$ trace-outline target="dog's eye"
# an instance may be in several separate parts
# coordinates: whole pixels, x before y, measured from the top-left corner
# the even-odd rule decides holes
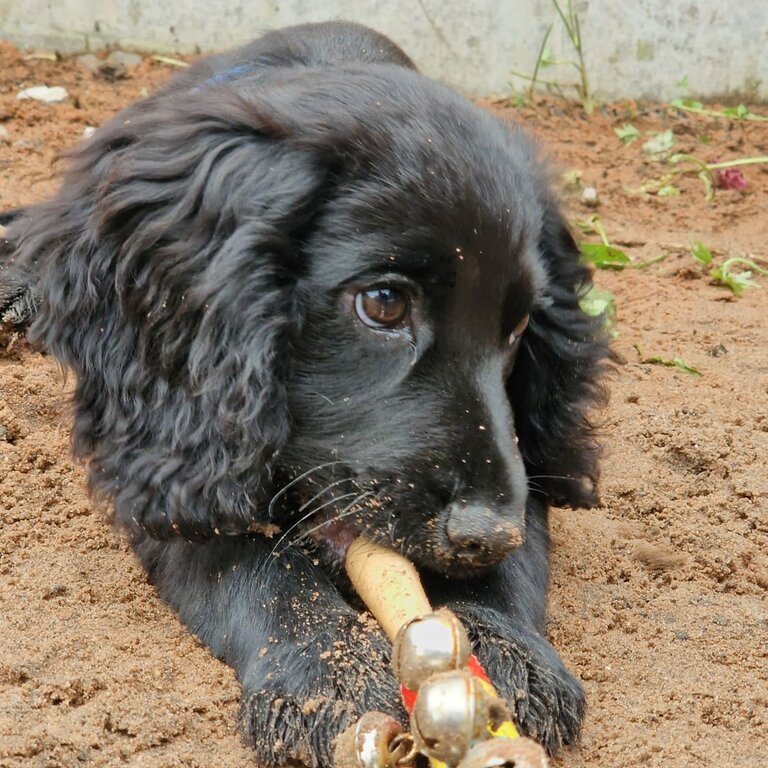
[[[408,314],[410,307],[409,297],[401,290],[388,286],[383,286],[366,289],[356,294],[355,301],[355,309],[361,321],[370,327],[377,328],[393,328],[401,324]]]

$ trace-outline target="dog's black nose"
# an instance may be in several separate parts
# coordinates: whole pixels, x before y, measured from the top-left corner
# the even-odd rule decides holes
[[[445,530],[448,539],[459,556],[478,562],[479,564],[496,562],[521,545],[523,541],[522,519],[512,519],[483,505],[454,502],[448,506],[448,515]]]

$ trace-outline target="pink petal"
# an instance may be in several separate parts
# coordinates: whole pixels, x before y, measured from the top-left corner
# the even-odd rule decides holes
[[[730,190],[740,190],[748,188],[748,183],[742,172],[737,168],[728,168],[726,169],[720,169],[716,170],[715,175],[718,187]]]

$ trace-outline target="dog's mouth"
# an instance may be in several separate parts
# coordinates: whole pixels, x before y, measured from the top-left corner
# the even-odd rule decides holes
[[[416,542],[405,542],[401,540],[393,540],[379,529],[373,529],[365,514],[341,519],[332,513],[328,513],[316,519],[305,535],[313,551],[333,570],[342,570],[349,548],[359,536],[364,535],[376,543],[403,554],[420,568],[454,578],[467,578],[487,571],[498,565],[520,542],[512,540],[508,551],[487,548],[480,545],[474,548],[458,550],[445,541],[445,536],[432,537]]]
[[[461,507],[458,512],[450,505],[444,509],[425,514],[423,499],[411,498],[355,477],[328,480],[320,492],[314,492],[318,483],[303,487],[293,498],[293,506],[303,515],[293,542],[307,548],[331,572],[342,572],[349,548],[358,536],[364,536],[373,542],[403,554],[419,568],[452,578],[466,578],[481,574],[497,565],[522,544],[522,533],[515,525],[482,507]]]
[[[340,566],[344,564],[350,545],[360,536],[359,527],[352,522],[328,515],[327,519],[318,521],[313,528],[310,535],[314,544],[326,558],[331,560],[333,565]]]

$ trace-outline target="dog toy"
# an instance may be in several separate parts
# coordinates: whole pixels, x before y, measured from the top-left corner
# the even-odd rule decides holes
[[[517,733],[506,704],[496,693],[478,661],[471,653],[469,638],[459,619],[448,609],[432,610],[414,565],[395,552],[358,538],[349,548],[345,564],[351,583],[393,644],[392,662],[395,675],[400,683],[403,702],[410,716],[410,733],[405,733],[394,718],[379,712],[366,713],[337,738],[334,755],[336,768],[411,768],[422,754],[429,762],[430,768],[545,768],[548,764],[543,747]]]

